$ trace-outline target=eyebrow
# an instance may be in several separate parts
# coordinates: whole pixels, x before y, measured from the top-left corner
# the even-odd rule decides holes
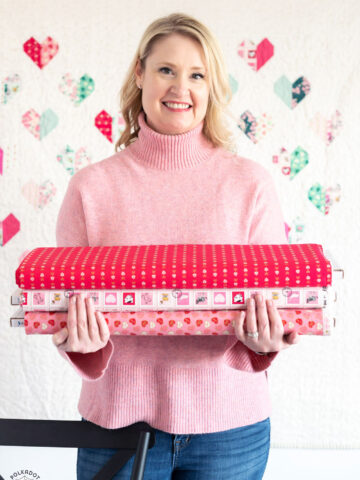
[[[155,65],[168,65],[172,67],[176,67],[176,65],[170,62],[160,62]],[[190,69],[193,70],[204,70],[205,72],[205,68],[203,67],[198,66],[194,66]]]

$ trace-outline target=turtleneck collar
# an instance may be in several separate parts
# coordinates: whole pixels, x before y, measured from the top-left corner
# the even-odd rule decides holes
[[[138,118],[138,122],[140,127],[137,140],[130,144],[128,147],[136,158],[143,163],[151,167],[166,170],[178,170],[193,167],[205,160],[212,154],[215,147],[205,136],[202,131],[204,123],[204,119],[197,126],[185,133],[172,135],[159,133],[154,130],[146,123],[144,111],[141,111]]]

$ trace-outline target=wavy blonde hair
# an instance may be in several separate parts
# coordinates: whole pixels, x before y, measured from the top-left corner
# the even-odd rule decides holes
[[[199,42],[203,48],[209,79],[209,98],[208,105],[204,120],[203,133],[214,146],[220,146],[232,152],[236,152],[236,146],[231,130],[227,129],[225,122],[224,114],[228,114],[228,106],[232,98],[232,92],[229,82],[228,74],[221,49],[216,39],[207,27],[191,16],[181,13],[174,13],[167,16],[157,19],[148,26],[142,37],[138,48],[129,67],[119,94],[120,98],[120,109],[126,126],[120,137],[115,144],[115,152],[121,150],[121,144],[127,146],[136,140],[139,131],[138,116],[142,109],[141,91],[136,84],[135,67],[139,58],[142,71],[145,71],[146,59],[151,53],[154,43],[159,39],[175,33],[185,35]]]

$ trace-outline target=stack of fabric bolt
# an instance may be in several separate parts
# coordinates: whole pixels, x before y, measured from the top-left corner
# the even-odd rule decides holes
[[[259,292],[267,299],[272,299],[281,316],[285,333],[296,331],[300,334],[321,335],[330,335],[334,321],[332,307],[336,298],[332,283],[334,269],[329,259],[325,257],[322,246],[317,243],[271,245],[195,244],[74,247],[42,247],[31,250],[21,262],[16,271],[16,282],[19,288],[12,296],[12,304],[21,304],[20,308],[11,319],[11,326],[24,326],[26,334],[52,334],[66,326],[69,300],[72,295],[82,292],[93,298],[94,308],[104,313],[111,334],[130,335],[235,335],[233,321],[241,309],[246,309],[246,300]]]

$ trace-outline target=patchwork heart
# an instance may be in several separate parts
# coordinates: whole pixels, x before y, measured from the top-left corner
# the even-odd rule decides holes
[[[272,43],[266,38],[265,38],[257,45],[250,40],[246,40],[242,41],[238,48],[238,55],[246,61],[247,63],[253,70],[258,71],[274,54],[274,47]]]
[[[316,183],[309,189],[308,193],[308,197],[315,207],[319,209],[323,214],[328,215],[330,206],[334,204],[334,202],[340,200],[340,194],[341,188],[339,184],[338,184],[333,187],[329,187],[325,188],[320,183]]]
[[[71,75],[68,73],[62,77],[62,81],[59,86],[60,91],[66,95],[70,97],[70,99],[74,104],[76,106],[80,105],[82,101],[86,99],[95,89],[95,83],[93,79],[89,75],[85,74],[77,81],[71,78]]]
[[[47,109],[41,116],[33,109],[29,109],[22,117],[22,122],[26,129],[35,136],[38,140],[42,140],[46,136],[57,126],[59,121],[57,116],[51,109]]]
[[[57,161],[63,165],[68,172],[72,175],[85,166],[91,164],[91,157],[87,154],[86,150],[83,146],[75,152],[68,144],[61,153],[57,155]]]
[[[278,155],[273,155],[272,160],[273,163],[279,166],[283,175],[288,176],[291,181],[309,162],[308,157],[308,153],[299,145],[290,155],[284,147],[281,148]]]
[[[125,130],[125,122],[121,114],[117,117],[113,117],[104,110],[102,110],[95,118],[95,126],[112,144],[116,137],[117,138],[120,137],[121,133]]]
[[[0,246],[3,246],[17,234],[20,230],[20,222],[11,212],[4,220],[0,221]]]
[[[309,94],[310,90],[310,84],[308,80],[304,77],[300,77],[292,84],[285,75],[284,75],[275,82],[274,87],[274,91],[289,108],[293,109]]]
[[[258,143],[273,127],[273,123],[271,117],[264,113],[259,117],[255,118],[251,112],[247,110],[240,117],[240,119],[237,123],[238,126],[253,143]]]
[[[310,126],[315,133],[328,145],[331,143],[340,132],[342,128],[342,115],[337,109],[334,114],[328,119],[324,118],[319,112],[310,120]]]
[[[10,101],[10,99],[14,97],[16,93],[20,91],[21,87],[21,82],[19,74],[15,74],[11,77],[9,76],[5,78],[5,80],[1,83],[3,84],[2,93],[1,103],[6,104]]]
[[[21,191],[30,204],[31,204],[37,208],[42,208],[49,203],[52,199],[56,192],[56,188],[54,184],[49,180],[47,180],[40,185],[38,185],[32,181],[27,182],[22,188]]]
[[[23,44],[23,49],[26,54],[30,57],[37,66],[41,69],[46,66],[57,53],[59,49],[59,45],[52,37],[48,36],[41,45],[33,36]]]

